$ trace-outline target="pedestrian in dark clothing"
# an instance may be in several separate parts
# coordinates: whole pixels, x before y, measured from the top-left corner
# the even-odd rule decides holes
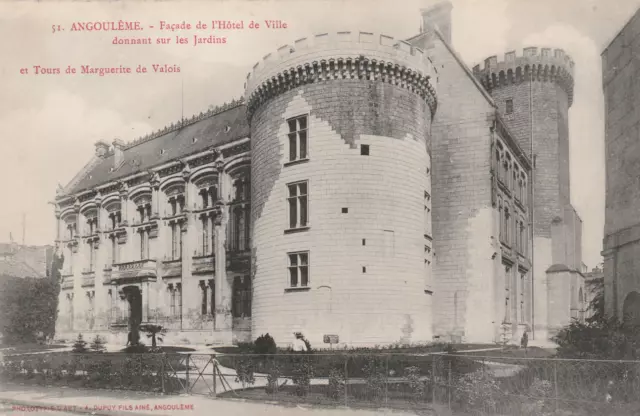
[[[524,348],[526,351],[528,344],[528,335],[525,331],[521,339],[521,348]]]

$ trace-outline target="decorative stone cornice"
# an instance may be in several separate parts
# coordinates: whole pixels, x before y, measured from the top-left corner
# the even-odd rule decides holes
[[[513,84],[531,80],[543,82],[555,82],[566,92],[570,107],[573,100],[574,74],[574,61],[561,49],[540,48],[540,54],[537,47],[529,47],[523,49],[523,56],[517,56],[515,51],[506,53],[503,61],[498,61],[497,56],[492,56],[486,59],[482,70],[478,64],[473,68],[473,72],[476,77],[488,91]]]
[[[297,40],[294,46],[285,45],[278,49],[277,54],[270,54],[254,66],[254,70],[247,77],[245,88],[245,95],[247,103],[247,114],[249,121],[257,108],[270,99],[292,89],[306,84],[348,79],[389,83],[409,90],[425,100],[434,114],[437,106],[436,91],[430,80],[434,72],[431,62],[423,51],[402,40],[398,41],[389,36],[365,32],[339,32],[330,34],[321,34]]]

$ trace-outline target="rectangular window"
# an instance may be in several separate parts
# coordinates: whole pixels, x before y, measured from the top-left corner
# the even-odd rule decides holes
[[[169,287],[170,295],[170,316],[175,318],[176,314],[176,290],[171,286]]]
[[[202,220],[202,255],[207,255],[210,253],[209,248],[210,239],[209,234],[209,224],[208,217],[203,217]]]
[[[201,315],[204,316],[207,314],[207,299],[208,301],[207,292],[207,286],[206,286],[204,281],[200,281],[200,286],[202,291],[201,302]]]
[[[89,241],[88,246],[89,244],[89,271],[94,271],[95,253],[94,243],[93,241]]]
[[[289,218],[289,228],[292,229],[306,227],[308,223],[308,184],[306,181],[288,185],[288,196]]]
[[[288,253],[289,267],[289,283],[291,288],[300,287],[309,287],[309,252]]]
[[[177,283],[176,286],[177,306],[177,316],[180,317],[182,316],[182,300],[181,283]]]
[[[308,158],[307,150],[308,140],[308,131],[307,127],[308,117],[309,116],[305,115],[288,120],[288,125],[289,131],[288,135],[289,149],[289,161],[303,160]]]
[[[210,298],[210,313],[212,317],[215,317],[215,304],[216,306],[215,299],[215,282],[213,279],[209,280],[209,288],[211,289]]]
[[[171,240],[172,247],[171,248],[171,256],[173,260],[181,259],[182,249],[182,238],[181,227],[179,223],[172,223],[171,228],[172,233]]]
[[[513,112],[513,99],[507,99],[506,102],[506,108],[505,113],[508,114],[512,114]]]
[[[118,262],[118,244],[116,236],[111,237],[111,264],[114,264]]]

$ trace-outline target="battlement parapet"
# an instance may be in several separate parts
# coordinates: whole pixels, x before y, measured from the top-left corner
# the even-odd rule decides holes
[[[482,69],[479,64],[473,67],[473,73],[488,91],[527,80],[555,82],[559,84],[568,95],[570,106],[573,100],[574,72],[574,61],[561,49],[528,47],[523,49],[523,56],[518,56],[515,51],[505,53],[503,61],[498,61],[497,55],[486,58]]]
[[[384,34],[359,31],[345,31],[341,32],[318,34],[314,36],[296,40],[293,45],[284,45],[275,52],[267,55],[260,61],[254,65],[253,69],[247,76],[245,87],[245,95],[249,119],[256,108],[267,99],[295,87],[309,83],[343,79],[357,79],[386,82],[412,90],[425,99],[434,113],[437,100],[435,88],[429,81],[435,74],[433,66],[425,51],[415,47],[403,40],[398,40]]]

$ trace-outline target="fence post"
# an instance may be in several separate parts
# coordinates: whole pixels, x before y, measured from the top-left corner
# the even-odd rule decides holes
[[[448,402],[448,408],[451,409],[451,399],[452,379],[452,375],[451,360],[448,360],[448,384],[447,388]]]
[[[161,356],[161,387],[162,395],[166,394],[165,393],[165,370],[166,372],[165,366],[166,356],[166,352],[164,352]]]
[[[345,406],[348,406],[348,362],[349,356],[345,354],[344,374],[344,396]]]
[[[187,354],[186,357],[186,384],[185,386],[187,395],[189,392],[190,394],[190,382],[189,378],[191,357],[191,354]]]
[[[212,354],[213,374],[213,395],[215,399],[217,396],[217,391],[216,372],[218,368],[215,354]]]
[[[388,388],[390,380],[389,381],[390,376],[389,369],[389,355],[386,355],[385,366],[385,406],[388,402]]]
[[[559,402],[558,404],[559,399],[558,390],[557,369],[557,361],[554,361],[554,380],[555,400],[555,406],[556,412],[558,411],[559,407]]]
[[[432,404],[436,404],[436,394],[437,382],[436,384],[437,371],[436,354],[432,354]]]

